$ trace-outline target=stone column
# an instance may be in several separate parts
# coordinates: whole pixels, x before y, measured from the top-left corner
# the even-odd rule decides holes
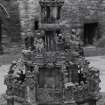
[[[8,99],[7,101],[7,105],[14,105],[14,99]]]
[[[27,87],[26,88],[26,100],[32,105],[37,105],[36,98],[36,82],[35,77],[36,79],[36,74],[33,72],[27,71],[26,78],[26,82],[25,83]]]
[[[36,100],[35,91],[35,87],[32,88],[28,86],[27,89],[27,101],[32,105],[36,104],[37,105]]]

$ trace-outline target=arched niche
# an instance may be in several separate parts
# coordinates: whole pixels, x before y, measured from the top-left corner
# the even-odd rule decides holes
[[[4,19],[6,19],[10,18],[9,12],[8,11],[4,5],[0,3],[0,54],[3,54],[2,39],[2,26]]]

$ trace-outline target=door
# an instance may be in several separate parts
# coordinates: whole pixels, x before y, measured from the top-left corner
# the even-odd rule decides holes
[[[84,24],[84,32],[83,41],[85,46],[90,45],[94,45],[94,43],[98,36],[98,32],[97,34],[98,30],[98,23],[97,22],[95,23],[88,23]]]

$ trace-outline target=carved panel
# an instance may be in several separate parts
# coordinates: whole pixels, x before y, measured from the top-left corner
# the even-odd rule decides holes
[[[38,83],[39,85],[37,89],[37,94],[38,102],[45,103],[51,102],[52,103],[59,103],[62,99],[63,86],[62,73],[59,72],[59,69],[53,68],[47,69],[49,68],[43,68],[39,69],[39,77],[38,81],[39,79]]]
[[[49,89],[45,89],[41,88],[39,90],[38,88],[38,93],[37,94],[38,98],[38,102],[41,103],[50,103],[48,102],[53,103],[60,103],[62,100],[62,90]]]

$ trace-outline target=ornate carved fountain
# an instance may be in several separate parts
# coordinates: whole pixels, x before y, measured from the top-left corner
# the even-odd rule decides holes
[[[62,26],[60,25],[61,13],[61,9],[64,3],[64,1],[60,0],[40,0],[39,5],[40,3],[41,9],[41,19],[40,23],[39,30],[35,32],[35,36],[26,36],[25,41],[25,48],[22,53],[22,57],[16,62],[13,62],[11,66],[7,76],[5,78],[5,83],[7,86],[6,97],[7,101],[7,105],[13,105],[17,104],[28,105],[33,105],[37,104],[41,105],[48,104],[46,105],[57,104],[82,104],[87,102],[90,105],[95,105],[97,100],[100,98],[99,85],[100,81],[99,76],[99,70],[92,68],[89,67],[89,62],[82,56],[81,55],[80,50],[80,46],[76,43],[71,43],[76,41],[72,39],[71,38],[71,37],[65,37],[62,32]],[[69,41],[68,42],[68,38],[70,38]]]

